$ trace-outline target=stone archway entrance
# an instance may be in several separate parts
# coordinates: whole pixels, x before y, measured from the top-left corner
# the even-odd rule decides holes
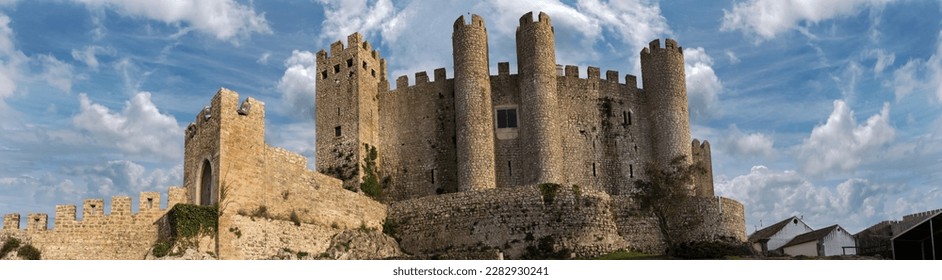
[[[204,160],[202,168],[202,173],[200,181],[200,205],[211,205],[212,201],[213,187],[212,168],[208,160]]]

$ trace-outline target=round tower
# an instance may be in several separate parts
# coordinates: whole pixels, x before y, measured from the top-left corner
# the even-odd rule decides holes
[[[493,118],[490,80],[487,35],[483,19],[477,15],[471,15],[470,25],[466,24],[464,16],[459,17],[454,23],[453,44],[454,70],[456,143],[458,190],[462,191],[495,188],[494,122]]]
[[[532,12],[522,15],[516,34],[518,77],[521,101],[519,115],[523,118],[520,122],[521,135],[530,148],[523,153],[532,166],[528,166],[536,177],[525,178],[523,182],[534,183],[552,182],[564,184],[565,178],[561,170],[562,148],[557,119],[557,76],[556,72],[554,31],[549,16],[543,12],[539,13],[537,21],[533,20]]]
[[[692,160],[687,92],[685,81],[684,59],[682,49],[673,39],[665,39],[665,47],[661,48],[659,39],[651,41],[648,48],[643,49],[640,55],[644,94],[652,122],[650,132],[653,150],[653,158],[658,167],[666,169],[674,159],[683,156],[685,164],[690,164]]]

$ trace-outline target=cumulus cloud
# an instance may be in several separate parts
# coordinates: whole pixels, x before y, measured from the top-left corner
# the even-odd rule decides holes
[[[724,137],[720,146],[727,153],[735,157],[748,158],[770,157],[775,154],[774,145],[774,141],[770,136],[760,133],[744,133],[737,128],[734,124],[728,130]]]
[[[878,184],[865,179],[855,178],[848,179],[834,186],[817,185],[805,179],[802,174],[791,170],[776,171],[760,165],[752,168],[749,173],[729,179],[719,177],[716,183],[717,194],[738,200],[747,206],[746,217],[750,234],[761,222],[764,227],[792,215],[801,216],[813,226],[821,227],[839,223],[847,229],[860,230],[869,226],[876,221],[893,218],[908,210],[894,211],[898,207],[887,203],[903,191],[898,187]]]
[[[94,103],[84,93],[80,95],[80,104],[79,113],[72,118],[73,125],[81,131],[91,140],[100,145],[108,147],[115,147],[126,154],[157,157],[167,159],[176,159],[182,157],[182,130],[173,116],[161,113],[153,103],[149,92],[140,92],[130,100],[126,102],[121,112],[113,112],[105,106]]]
[[[853,15],[866,8],[880,8],[884,5],[895,0],[849,0],[827,1],[777,0],[749,0],[735,3],[730,11],[725,9],[721,27],[721,31],[733,31],[738,30],[746,34],[755,35],[762,39],[771,39],[783,32],[796,29],[803,24],[814,24],[826,20],[839,17]]]
[[[684,49],[685,69],[690,111],[691,118],[695,121],[709,118],[717,113],[718,107],[718,95],[722,89],[722,84],[712,68],[713,60],[700,46],[696,48]]]
[[[129,17],[142,17],[148,19],[160,21],[169,24],[182,24],[201,32],[211,35],[220,40],[228,40],[239,37],[248,36],[252,33],[271,33],[270,28],[264,14],[258,14],[252,7],[244,5],[232,0],[190,0],[168,1],[130,0],[72,0],[84,4],[90,8],[106,8],[115,10],[119,14]]]
[[[81,177],[89,190],[100,196],[123,195],[128,195],[135,198],[140,191],[164,191],[170,186],[182,184],[182,164],[166,169],[155,169],[149,170],[140,164],[126,160],[113,160],[102,164],[73,167],[66,170],[67,174]]]
[[[321,30],[321,39],[331,40],[337,40],[355,32],[361,32],[365,34],[370,34],[374,32],[381,31],[389,26],[389,21],[394,15],[395,11],[391,1],[387,0],[316,0],[324,5],[324,19]]]
[[[303,51],[293,50],[291,56],[284,62],[286,69],[281,79],[277,85],[277,89],[282,95],[282,105],[280,109],[284,115],[292,116],[304,119],[312,119],[314,115],[315,89],[316,74],[316,58],[314,54],[308,51]]]
[[[872,159],[880,152],[882,148],[893,140],[896,132],[889,122],[889,104],[885,104],[879,114],[871,116],[865,123],[858,124],[855,118],[854,113],[843,100],[834,100],[834,109],[825,124],[816,126],[812,131],[810,136],[804,140],[798,148],[798,156],[803,162],[803,170],[810,174],[824,174],[836,171],[846,172],[853,170],[864,161]]]
[[[8,97],[13,95],[17,87],[17,82],[21,76],[21,65],[28,62],[29,58],[16,48],[14,40],[14,32],[9,26],[11,21],[9,17],[4,14],[0,14],[0,108],[5,106],[3,100]]]

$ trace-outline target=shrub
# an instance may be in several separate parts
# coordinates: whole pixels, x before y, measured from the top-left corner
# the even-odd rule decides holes
[[[260,205],[252,214],[253,217],[257,217],[270,218],[269,214],[265,205]]]
[[[743,256],[752,255],[752,251],[748,245],[743,243],[735,243],[720,241],[695,241],[693,242],[684,242],[669,248],[668,254],[671,256],[684,259],[722,259],[728,256]]]
[[[39,250],[31,245],[27,245],[20,247],[17,251],[17,255],[21,258],[25,260],[40,260],[41,258],[41,254]]]
[[[170,251],[171,247],[169,243],[162,241],[158,241],[154,246],[152,250],[153,255],[158,258],[166,256]]]
[[[336,222],[332,222],[330,226],[332,226],[330,227],[334,229],[338,229],[340,228],[338,224]]]
[[[6,240],[0,248],[0,260],[4,257],[10,252],[19,247],[21,241],[16,238],[11,237]]]
[[[557,193],[561,186],[559,184],[551,183],[543,183],[538,186],[541,192],[543,199],[544,204],[553,204]]]
[[[187,204],[176,204],[168,214],[171,224],[177,237],[192,237],[197,236],[201,232],[208,235],[215,236],[218,225],[218,208],[211,206],[202,206]]]

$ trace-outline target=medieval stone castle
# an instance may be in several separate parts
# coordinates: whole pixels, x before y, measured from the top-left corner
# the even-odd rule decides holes
[[[319,173],[308,169],[304,157],[264,143],[265,104],[222,88],[186,129],[183,187],[170,187],[167,209],[160,209],[159,193],[142,193],[137,213],[131,213],[131,197],[113,197],[110,215],[104,215],[103,199],[85,200],[80,221],[73,205],[56,206],[54,229],[49,229],[46,214],[29,214],[25,231],[20,229],[20,214],[6,214],[0,238],[15,237],[31,243],[49,259],[148,259],[156,241],[168,235],[166,213],[176,204],[218,205],[218,231],[203,240],[198,249],[223,259],[266,259],[288,250],[322,258],[464,258],[525,257],[536,249],[570,253],[572,257],[590,257],[621,249],[656,252],[664,249],[664,237],[653,214],[638,207],[634,182],[646,179],[645,169],[666,168],[675,158],[703,168],[689,189],[690,199],[681,221],[694,220],[678,236],[683,240],[746,240],[742,203],[714,196],[709,142],[691,141],[682,48],[674,40],[654,40],[641,53],[643,88],[637,88],[637,77],[607,70],[604,80],[598,68],[588,66],[586,78],[580,78],[578,67],[556,65],[554,31],[548,14],[522,16],[517,31],[517,74],[511,74],[508,62],[498,63],[496,76],[490,73],[487,36],[484,20],[476,15],[455,20],[453,38],[454,77],[448,80],[445,69],[435,69],[433,80],[424,72],[416,73],[412,85],[406,76],[399,77],[393,90],[387,78],[387,62],[357,33],[317,53],[316,116],[316,163]],[[372,175],[382,189],[369,198],[359,186]],[[549,191],[541,183],[558,184]]]

